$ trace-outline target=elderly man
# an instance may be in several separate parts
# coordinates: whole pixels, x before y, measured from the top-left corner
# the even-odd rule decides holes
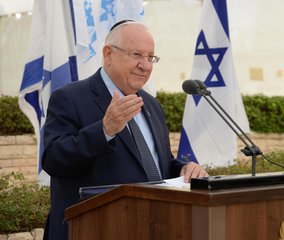
[[[141,89],[148,80],[154,65],[160,59],[154,55],[154,40],[148,29],[143,24],[130,21],[125,21],[115,26],[108,34],[103,49],[104,66],[88,79],[70,84],[54,92],[50,99],[44,131],[44,150],[42,160],[43,169],[51,176],[51,209],[45,232],[45,239],[56,240],[67,240],[67,225],[64,221],[64,209],[79,201],[79,188],[88,186],[156,181],[184,175],[184,181],[189,181],[193,177],[200,177],[207,176],[205,170],[195,163],[183,163],[173,157],[170,148],[168,132],[163,111],[157,100]]]

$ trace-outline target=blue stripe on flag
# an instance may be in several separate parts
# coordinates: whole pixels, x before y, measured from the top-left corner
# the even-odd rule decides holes
[[[71,14],[71,18],[72,22],[73,30],[75,45],[77,44],[76,32],[75,23],[75,17],[74,13],[73,0],[69,0],[70,10]]]
[[[212,4],[213,4],[217,14],[219,17],[221,23],[228,38],[229,39],[230,39],[229,34],[229,26],[228,22],[227,7],[226,0],[212,0]]]
[[[38,174],[40,174],[40,173],[43,169],[42,170],[42,165],[41,160],[44,148],[44,130],[43,126],[40,130],[40,140],[38,144],[39,144],[39,154],[38,169]]]
[[[43,66],[43,62],[44,58],[43,56],[30,62],[25,65],[25,68],[22,82],[20,90],[22,90],[41,81],[42,80]]]
[[[43,87],[44,88],[48,82],[51,82],[51,93],[55,90],[63,86],[68,83],[79,80],[78,79],[77,68],[76,58],[75,56],[73,57],[69,57],[69,61],[57,68],[52,71],[44,70],[44,74]]]
[[[71,80],[72,82],[77,81],[79,80],[78,73],[77,62],[77,58],[76,56],[73,56],[69,57],[70,70],[71,76]]]
[[[29,93],[27,93],[24,97],[27,102],[33,107],[36,113],[38,122],[39,122],[39,126],[40,125],[41,119],[41,110],[39,100],[39,95],[37,89],[36,91]]]
[[[186,133],[183,127],[182,128],[180,140],[178,152],[178,154],[177,158],[182,161],[187,162],[193,161],[194,162],[198,163],[198,162],[194,154],[193,150],[189,141]]]

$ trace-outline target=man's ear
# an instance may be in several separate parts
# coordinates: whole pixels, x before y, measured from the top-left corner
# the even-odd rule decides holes
[[[103,48],[103,55],[104,61],[107,66],[110,66],[111,62],[111,56],[112,50],[111,46],[107,45],[106,44]]]

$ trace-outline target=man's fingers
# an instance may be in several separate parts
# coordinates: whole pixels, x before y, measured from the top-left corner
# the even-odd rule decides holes
[[[110,104],[109,108],[112,108],[112,110],[117,112],[119,114],[127,114],[132,112],[135,111],[143,106],[143,102],[142,98],[137,96],[138,95],[133,94],[122,97],[120,97],[117,91],[114,91],[114,95]]]
[[[200,170],[197,164],[189,163],[186,169],[185,178],[188,182],[191,178],[195,178],[197,177]]]
[[[191,182],[189,181],[193,178],[203,177],[207,177],[208,175],[208,173],[199,165],[195,163],[191,162],[190,162],[182,168],[181,175],[185,176],[184,177],[184,181],[187,182]]]
[[[104,128],[106,133],[111,136],[121,131],[125,126],[129,120],[130,120],[141,111],[141,107],[144,105],[142,98],[137,96],[138,95],[133,94],[122,97],[120,97],[118,92],[114,90],[114,94],[111,102],[108,108],[107,109],[103,122]]]

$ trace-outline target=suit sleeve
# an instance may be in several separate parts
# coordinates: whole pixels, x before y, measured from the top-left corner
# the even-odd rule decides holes
[[[97,119],[88,125],[82,126],[74,99],[66,91],[58,90],[53,93],[50,99],[46,121],[44,127],[44,150],[42,156],[42,164],[43,168],[50,176],[57,177],[70,177],[80,175],[91,167],[96,159],[115,150],[115,139],[114,139],[107,143],[103,130],[102,117]],[[86,112],[92,109],[85,109]]]

